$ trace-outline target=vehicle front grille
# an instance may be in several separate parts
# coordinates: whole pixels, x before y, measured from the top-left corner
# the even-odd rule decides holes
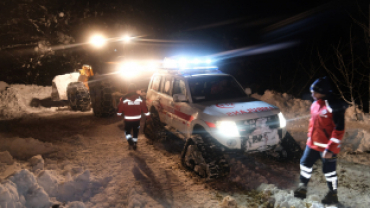
[[[258,128],[260,128],[263,126],[269,126],[270,129],[274,129],[279,128],[280,124],[278,115],[272,115],[272,116],[254,119],[236,121],[240,135],[243,137],[243,136],[247,136],[251,133]]]

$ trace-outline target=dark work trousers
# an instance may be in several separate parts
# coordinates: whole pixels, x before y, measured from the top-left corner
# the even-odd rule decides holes
[[[336,165],[337,155],[333,155],[333,157],[329,159],[322,158],[323,153],[312,149],[307,146],[302,157],[300,161],[300,181],[305,184],[306,184],[306,186],[309,181],[312,174],[312,168],[314,163],[319,159],[321,159],[323,164],[322,169],[323,172],[325,176],[327,183],[328,186],[330,190],[336,190],[338,185],[338,180],[336,170]]]
[[[126,138],[128,141],[130,140],[134,142],[137,142],[138,138],[138,134],[140,125],[140,120],[138,121],[131,121],[125,120],[125,130]],[[131,135],[131,130],[133,131],[133,135]]]

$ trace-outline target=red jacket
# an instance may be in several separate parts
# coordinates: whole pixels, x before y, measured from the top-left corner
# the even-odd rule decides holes
[[[124,119],[127,121],[136,121],[140,120],[142,111],[146,116],[146,117],[150,117],[150,114],[145,103],[138,94],[134,93],[130,93],[125,97],[121,98],[119,103],[118,108],[117,116],[122,116],[123,113],[124,115]]]
[[[332,152],[334,154],[338,154],[340,150],[340,144],[344,134],[344,116],[345,110],[348,106],[342,105],[338,102],[331,105],[330,106],[328,101],[320,99],[312,104],[311,109],[311,117],[309,125],[307,145],[312,149],[322,152],[325,150]]]

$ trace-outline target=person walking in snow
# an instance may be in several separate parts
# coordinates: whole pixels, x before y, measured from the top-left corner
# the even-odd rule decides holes
[[[300,182],[298,187],[294,192],[294,196],[300,198],[306,198],[307,189],[307,185],[312,174],[312,169],[313,165],[318,159],[322,159],[322,170],[325,176],[329,190],[325,197],[320,201],[324,204],[329,204],[338,203],[337,189],[338,187],[338,179],[336,171],[336,165],[337,155],[340,150],[340,144],[345,131],[345,111],[348,106],[344,101],[332,99],[332,92],[329,80],[325,77],[317,79],[310,88],[314,101],[311,106],[311,118],[309,124],[307,145],[303,155],[300,161]]]
[[[119,103],[118,108],[117,116],[123,116],[125,124],[125,134],[129,145],[129,149],[132,149],[137,150],[138,131],[139,133],[140,122],[142,111],[149,120],[150,118],[150,114],[145,103],[141,97],[137,93],[137,89],[134,84],[130,84],[128,88],[128,94],[121,98]],[[133,133],[131,136],[131,129]]]

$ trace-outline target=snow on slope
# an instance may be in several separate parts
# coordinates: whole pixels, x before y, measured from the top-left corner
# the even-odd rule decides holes
[[[8,86],[9,88],[9,86],[6,82],[0,81],[0,92],[4,91]]]
[[[24,207],[31,208],[35,207],[40,208],[48,208],[55,204],[67,203],[66,207],[85,207],[84,202],[89,200],[93,196],[99,193],[102,190],[99,188],[106,186],[112,178],[108,177],[102,178],[97,178],[90,175],[90,171],[86,170],[72,177],[69,173],[65,176],[61,175],[60,176],[56,170],[37,170],[33,173],[27,169],[19,169],[0,183],[0,207],[15,208],[22,208]],[[42,169],[43,169],[43,162],[42,164]]]
[[[38,113],[51,112],[55,112],[56,108],[33,107],[29,106],[33,98],[42,99],[49,98],[51,95],[51,87],[46,87],[34,85],[29,85],[15,84],[10,86],[5,90],[0,92],[0,119],[8,119],[19,118],[27,114]]]
[[[59,170],[43,170],[32,173],[25,167],[16,162],[11,165],[12,161],[8,159],[4,163],[0,163],[0,172],[12,166],[17,170],[12,176],[4,180],[0,184],[0,207],[6,207],[3,203],[7,203],[7,207],[50,207],[51,204],[62,202],[67,202],[66,207],[85,207],[84,202],[97,193],[93,190],[99,190],[109,181],[109,177],[97,179],[93,178],[88,170],[80,172],[72,177],[71,174],[60,175]],[[29,105],[33,98],[43,99],[50,97],[51,91],[51,87],[44,87],[32,85],[11,85],[7,90],[0,92],[0,118],[18,118],[31,113],[36,113],[55,112],[54,108],[34,108]],[[264,95],[255,95],[252,96],[279,107],[288,119],[293,119],[298,118],[302,120],[308,120],[311,102],[297,99],[287,94],[274,93],[271,91],[266,91]],[[9,154],[18,159],[26,159],[38,154],[43,154],[56,150],[51,145],[32,139],[12,138],[12,140],[1,140],[0,151],[9,151],[3,155]],[[259,190],[266,195],[264,203],[271,200],[275,206],[285,207],[324,207],[319,202],[318,195],[310,194],[309,198],[303,201],[294,198],[291,192],[277,189],[274,185],[261,185]],[[347,132],[343,145],[343,152],[364,152],[370,150],[370,134],[365,130],[361,129],[353,130]],[[258,175],[253,175],[253,177],[241,178],[231,174],[232,181],[239,182],[242,180],[247,184],[254,184],[267,183],[266,179]],[[346,117],[347,122],[353,119],[353,110],[347,111]],[[348,189],[349,194],[344,196],[351,198],[356,198],[356,193]],[[240,170],[246,173],[242,175],[248,175],[252,172],[241,165]],[[366,203],[360,202],[353,207],[366,207]],[[354,173],[348,172],[348,177],[351,177]],[[306,133],[301,131],[304,139]],[[364,123],[369,122],[366,120],[358,123]],[[351,157],[345,155],[344,158]],[[345,176],[345,173],[340,173]]]
[[[301,117],[304,119],[309,119],[310,109],[312,102],[308,100],[303,100],[295,98],[291,95],[284,93],[283,94],[274,92],[269,90],[266,90],[264,94],[265,95],[253,94],[252,96],[253,98],[258,99],[273,105],[277,106],[283,113],[286,118],[294,118]]]

